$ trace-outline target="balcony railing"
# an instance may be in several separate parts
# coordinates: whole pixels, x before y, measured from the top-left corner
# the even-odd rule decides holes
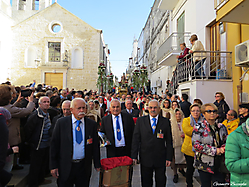
[[[190,32],[187,32],[183,33],[172,33],[159,48],[157,54],[157,60],[159,63],[160,64],[164,58],[170,55],[171,54],[179,55],[180,51],[181,53],[180,44],[183,43],[184,43],[188,46],[186,47],[190,47],[190,44],[189,39],[191,35],[191,33]],[[168,65],[172,65],[171,63]],[[175,64],[175,59],[174,62]]]
[[[188,81],[192,81],[196,79],[209,80],[207,79],[225,80],[232,79],[232,52],[220,51],[195,51],[195,52],[186,56],[182,59],[179,60],[175,70],[172,77],[171,84],[171,92],[174,93],[180,83],[186,82]]]
[[[214,4],[215,10],[217,10],[221,8],[225,3],[229,1],[230,0],[214,0]]]

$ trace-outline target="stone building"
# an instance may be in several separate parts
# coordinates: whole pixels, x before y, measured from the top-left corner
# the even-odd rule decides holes
[[[109,58],[103,38],[103,34],[101,30],[95,29],[62,7],[56,2],[52,4],[52,0],[12,0],[12,19],[14,23],[12,27],[12,61],[9,70],[10,74],[9,79],[15,85],[30,84],[34,79],[38,83],[43,83],[61,88],[90,89],[97,90],[96,84],[98,76],[98,64],[104,60],[106,67],[110,67],[110,63]],[[106,68],[106,73],[109,73],[110,69]]]

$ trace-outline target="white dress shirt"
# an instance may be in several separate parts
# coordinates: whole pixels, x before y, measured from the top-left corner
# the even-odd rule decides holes
[[[157,117],[152,117],[150,114],[150,118],[151,128],[153,123],[154,123],[153,118],[156,118],[156,125],[158,122],[158,116],[160,115],[155,116]]]
[[[123,128],[122,119],[121,114],[117,115],[119,116],[118,120],[119,120],[121,135],[121,139],[120,142],[117,138],[117,134],[116,123],[116,116],[112,115],[113,125],[114,134],[115,142],[115,147],[121,147],[125,146],[125,140]]]
[[[132,112],[132,109],[128,110],[130,109],[126,109],[129,114],[133,113]]]
[[[82,141],[79,145],[76,141],[76,134],[75,130],[77,125],[77,120],[72,113],[72,124],[73,140],[73,160],[79,159],[83,159],[85,156],[85,129],[84,118],[81,119],[80,127],[82,132]]]

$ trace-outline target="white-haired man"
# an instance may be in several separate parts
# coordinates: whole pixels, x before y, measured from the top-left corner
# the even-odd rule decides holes
[[[92,120],[85,117],[86,109],[86,105],[85,101],[81,98],[76,98],[72,100],[70,108],[72,115],[65,117],[59,119],[56,123],[52,138],[51,145],[50,155],[51,165],[51,172],[52,176],[58,179],[57,183],[59,187],[72,187],[74,184],[76,187],[89,186],[90,181],[92,165],[92,160],[97,171],[101,170],[100,169],[100,153],[98,136],[97,131],[97,123]]]
[[[47,183],[50,181],[45,181],[45,171],[48,166],[49,155],[50,139],[50,132],[51,122],[50,120],[48,111],[47,111],[50,106],[50,101],[49,97],[45,96],[40,98],[38,102],[39,106],[37,110],[36,110],[32,113],[30,115],[25,126],[25,132],[26,138],[28,141],[31,147],[30,165],[28,186],[31,187],[35,187],[45,182]]]
[[[105,133],[107,137],[111,144],[106,147],[107,149],[107,156],[108,158],[112,157],[129,156],[131,155],[131,148],[132,138],[134,127],[134,122],[132,116],[126,113],[121,113],[121,105],[119,100],[115,99],[113,100],[112,100],[110,104],[110,108],[111,114],[102,118],[101,131]]]
[[[149,102],[148,111],[149,109],[149,115],[138,118],[136,124],[134,131],[132,143],[131,159],[132,157],[136,163],[139,151],[141,170],[141,177],[142,187],[153,187],[153,172],[155,172],[155,181],[157,187],[166,187],[166,175],[165,177],[166,167],[170,166],[172,159],[173,154],[172,137],[171,128],[169,120],[159,115],[160,111],[160,106],[158,100],[153,100]]]

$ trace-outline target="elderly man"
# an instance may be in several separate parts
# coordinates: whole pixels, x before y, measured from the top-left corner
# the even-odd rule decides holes
[[[67,99],[67,90],[65,89],[64,88],[61,92],[60,98],[63,99]]]
[[[25,126],[26,139],[27,139],[31,147],[30,163],[29,178],[28,186],[31,187],[35,187],[44,182],[48,182],[49,181],[45,181],[45,170],[48,165],[49,155],[50,139],[50,135],[49,130],[50,132],[51,122],[49,116],[48,111],[47,111],[50,105],[50,101],[49,97],[45,96],[44,96],[39,99],[38,104],[39,102],[39,108],[32,113],[29,117]]]
[[[133,109],[132,106],[133,104],[131,100],[126,100],[125,104],[126,108],[127,109],[122,110],[123,113],[127,113],[131,115],[133,117],[139,117],[139,110],[137,109]]]
[[[223,123],[222,124],[226,126],[228,133],[228,135],[234,131],[238,126],[239,122],[239,118],[237,118],[237,112],[234,110],[229,110],[226,115],[227,117],[227,119],[223,121]]]
[[[101,170],[100,169],[100,153],[98,136],[97,131],[97,123],[85,117],[86,109],[86,105],[85,101],[81,98],[75,98],[71,103],[70,109],[72,114],[71,116],[64,117],[59,119],[56,124],[55,127],[51,143],[50,157],[51,161],[51,172],[52,176],[58,179],[57,183],[59,187],[73,187],[74,184],[77,187],[85,187],[89,186],[90,179],[91,175],[92,164],[92,160],[97,171]]]
[[[71,114],[70,107],[71,101],[69,100],[65,100],[62,104],[61,110],[62,108],[62,113],[54,117],[52,123],[50,133],[51,131],[51,136],[53,131],[53,130],[58,119],[62,118],[63,117],[70,116]]]
[[[137,104],[133,102],[134,100],[133,101],[133,96],[131,94],[127,94],[126,99],[127,100],[131,100],[132,102],[132,106],[134,109],[138,109]],[[125,102],[123,103],[121,103],[121,110],[122,110],[126,109]]]
[[[84,99],[87,104],[89,100],[89,96],[87,94],[84,98]]]
[[[131,157],[136,164],[139,151],[140,156],[141,172],[141,177],[142,187],[153,187],[153,172],[155,172],[155,181],[157,187],[166,187],[166,178],[165,174],[166,168],[170,166],[172,160],[173,150],[172,141],[171,126],[169,120],[159,115],[160,111],[160,103],[156,100],[151,100],[148,107],[149,115],[138,118],[134,131],[132,143],[132,148]]]
[[[132,138],[134,127],[134,122],[132,116],[126,113],[121,113],[121,108],[120,101],[119,101],[115,99],[111,101],[110,108],[111,114],[103,118],[102,117],[101,132],[106,133],[107,139],[111,141],[110,142],[111,144],[106,147],[107,149],[107,156],[108,158],[113,157],[126,156],[130,156],[131,154],[131,148]]]
[[[242,123],[246,122],[246,121],[249,117],[249,103],[244,103],[240,105],[239,106],[239,116],[240,120],[239,127]]]

